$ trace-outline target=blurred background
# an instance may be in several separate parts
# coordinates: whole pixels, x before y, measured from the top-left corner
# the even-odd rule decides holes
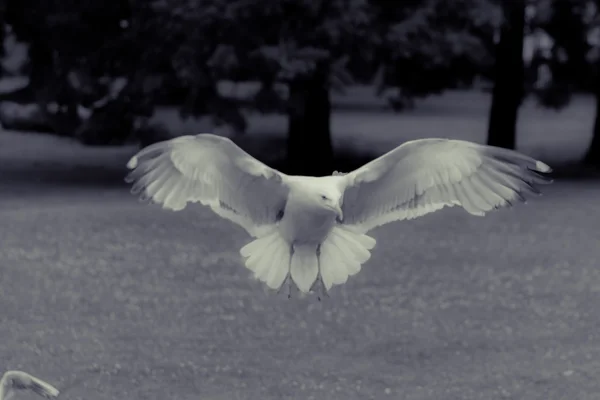
[[[600,300],[599,214],[600,120],[600,1],[587,0],[0,0],[0,304],[0,368],[26,370],[58,386],[65,399],[344,399],[596,399],[600,390],[600,321],[596,307]],[[455,208],[374,230],[378,245],[362,271],[320,303],[313,298],[288,300],[268,291],[242,266],[238,250],[250,240],[242,230],[197,205],[176,214],[138,203],[123,181],[126,162],[141,146],[180,135],[206,132],[228,136],[255,157],[285,172],[316,176],[351,170],[406,141],[426,137],[457,138],[520,150],[555,167],[557,181],[529,204],[475,218]]]
[[[571,0],[508,1],[483,0],[435,1],[350,1],[284,0],[276,2],[249,1],[115,0],[109,2],[77,1],[4,0],[1,6],[3,53],[0,87],[0,121],[4,129],[3,148],[14,155],[13,142],[48,140],[13,132],[37,132],[70,139],[74,152],[106,153],[98,147],[144,145],[175,136],[209,131],[233,137],[256,156],[287,171],[311,175],[329,175],[333,169],[347,170],[407,139],[419,137],[457,137],[535,153],[556,164],[600,165],[600,128],[597,123],[596,97],[600,95],[598,6],[595,1]]]

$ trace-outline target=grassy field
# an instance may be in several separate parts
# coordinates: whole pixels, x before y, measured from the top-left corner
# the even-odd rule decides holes
[[[320,303],[314,297],[288,299],[266,291],[242,266],[237,250],[249,240],[243,231],[197,206],[175,214],[138,203],[122,181],[124,163],[135,149],[84,149],[57,138],[2,132],[0,136],[0,222],[0,335],[0,358],[3,369],[24,369],[56,384],[66,399],[179,399],[221,400],[338,399],[468,400],[517,399],[537,400],[597,399],[600,392],[600,317],[596,308],[600,300],[600,256],[598,244],[600,185],[592,181],[558,181],[531,203],[477,218],[457,209],[445,210],[413,221],[388,225],[372,232],[379,244],[363,270]],[[488,99],[480,94],[454,93],[430,100],[408,115],[394,115],[379,111],[338,111],[333,123],[336,142],[377,153],[410,138],[428,136],[457,137],[482,142],[485,136],[485,109]],[[585,149],[592,117],[590,99],[579,99],[573,107],[558,115],[527,106],[521,120],[520,149],[550,162],[575,160]],[[279,118],[267,117],[255,120],[248,137],[278,136]]]

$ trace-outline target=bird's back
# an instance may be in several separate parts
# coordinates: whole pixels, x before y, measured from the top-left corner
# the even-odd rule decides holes
[[[286,177],[287,183],[293,188],[304,190],[320,190],[326,192],[334,188],[343,192],[343,188],[347,185],[345,183],[347,178],[341,175],[333,176],[316,177],[296,175],[291,175]]]

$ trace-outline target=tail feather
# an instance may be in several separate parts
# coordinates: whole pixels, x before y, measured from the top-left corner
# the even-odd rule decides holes
[[[373,249],[376,243],[376,240],[369,236],[350,227],[335,227],[333,232],[360,244],[364,249],[369,250]]]
[[[376,242],[373,238],[359,232],[348,229],[344,227],[335,226],[327,238],[321,246],[320,260],[321,276],[325,287],[328,291],[333,285],[337,285],[345,283],[349,277],[359,272],[362,264],[370,258],[370,251],[374,246]]]
[[[351,247],[341,236],[335,235],[331,235],[327,240],[331,245],[332,249],[337,252],[336,257],[343,263],[344,267],[343,269],[351,276],[359,272],[361,267],[361,263],[359,261],[356,257]]]
[[[302,246],[295,247],[291,258],[290,269],[290,274],[292,279],[300,291],[304,293],[308,293],[319,275],[319,260],[317,254],[316,247],[304,245]]]
[[[359,240],[355,239],[353,234],[346,231],[342,229],[338,229],[332,237],[338,247],[349,255],[352,255],[354,260],[355,260],[360,264],[362,264],[368,260],[371,256],[369,250],[362,246]]]
[[[256,253],[261,253],[264,249],[269,247],[271,243],[275,241],[277,237],[275,234],[268,235],[258,238],[242,247],[240,250],[240,254],[244,257],[248,258],[249,257]]]
[[[278,245],[272,254],[271,262],[269,266],[265,281],[268,286],[273,289],[279,289],[285,281],[289,272],[290,254],[290,250],[288,244],[284,242],[282,244]]]
[[[346,269],[346,262],[343,258],[339,257],[340,251],[332,245],[330,241],[326,241],[321,245],[320,256],[321,278],[326,290],[328,290],[334,285],[344,284],[350,275]]]
[[[334,285],[339,285],[345,283],[349,277],[359,272],[362,264],[366,262],[371,256],[370,250],[374,247],[376,241],[371,237],[345,227],[335,226],[321,246],[319,252],[314,246],[308,245],[295,246],[292,252],[289,244],[275,231],[258,238],[241,248],[240,253],[245,259],[245,266],[254,273],[255,278],[263,282],[272,289],[279,290],[289,276],[301,292],[308,293],[317,279],[320,271],[322,281],[327,291]]]
[[[255,273],[258,273],[260,269],[264,266],[270,257],[270,252],[278,237],[275,234],[261,237],[246,245],[240,250],[240,254],[247,259],[245,264],[248,269]]]
[[[279,289],[285,280],[289,271],[290,253],[289,246],[281,237],[278,232],[273,232],[265,236],[258,238],[246,245],[240,250],[240,254],[245,258],[245,266],[254,273],[255,278],[263,282],[273,289]]]

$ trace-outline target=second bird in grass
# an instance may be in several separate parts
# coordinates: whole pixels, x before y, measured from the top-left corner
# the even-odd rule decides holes
[[[51,399],[58,398],[59,392],[55,387],[25,372],[19,371],[7,371],[0,380],[0,400],[7,400],[11,399],[16,391],[25,390],[30,390],[45,398]]]
[[[292,282],[303,293],[311,291],[317,283],[326,293],[333,285],[345,283],[349,276],[356,274],[370,257],[376,240],[366,234],[374,228],[391,222],[416,218],[449,206],[461,206],[470,214],[481,216],[490,211],[525,199],[524,195],[540,194],[534,185],[552,182],[544,173],[551,173],[551,168],[542,162],[514,151],[457,140],[443,139],[421,139],[407,142],[353,172],[322,177],[294,176],[285,174],[267,166],[246,153],[229,139],[211,134],[201,134],[193,136],[184,136],[150,145],[131,158],[127,165],[131,170],[125,181],[133,183],[132,192],[171,210],[182,210],[188,202],[198,202],[211,208],[215,213],[240,225],[255,239],[240,250],[246,265],[258,279],[273,289],[279,290],[287,280],[291,291]]]

